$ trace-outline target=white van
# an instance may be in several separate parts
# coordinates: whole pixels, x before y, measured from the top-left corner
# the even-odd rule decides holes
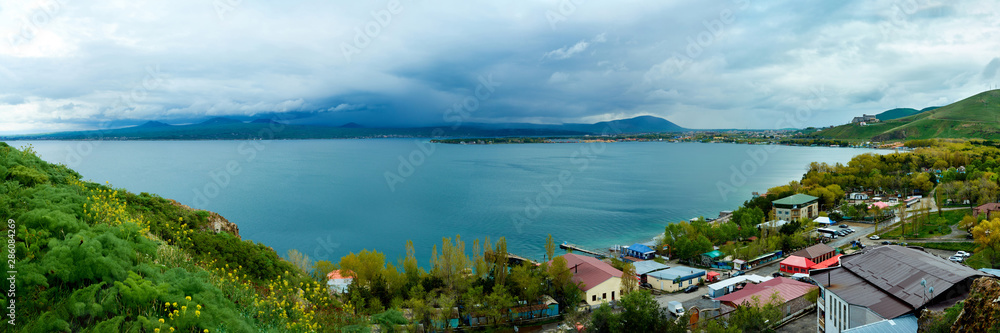
[[[684,315],[685,311],[682,304],[680,302],[676,301],[670,301],[667,305],[667,310],[672,314],[677,317],[680,317]]]

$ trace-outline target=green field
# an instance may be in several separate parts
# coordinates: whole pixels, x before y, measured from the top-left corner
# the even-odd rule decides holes
[[[990,139],[1000,138],[1000,90],[990,90],[940,108],[933,109],[913,115],[863,126],[856,124],[847,124],[820,131],[809,135],[810,137],[862,141],[888,141],[939,138],[958,138],[967,139],[971,138]]]
[[[926,218],[922,217],[911,217],[907,220],[905,237],[909,239],[915,239],[939,237],[947,235],[951,233],[951,226],[960,222],[965,215],[970,214],[971,210],[963,209],[964,210],[943,211],[940,217],[936,212],[931,212]],[[883,238],[892,239],[899,238],[904,227],[898,227],[882,235]]]

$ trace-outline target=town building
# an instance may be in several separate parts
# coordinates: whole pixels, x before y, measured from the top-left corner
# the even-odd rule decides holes
[[[703,266],[709,267],[713,265],[717,261],[723,258],[724,254],[718,250],[714,250],[709,252],[701,254],[701,262]]]
[[[808,273],[810,268],[817,264],[810,260],[800,256],[792,255],[787,258],[783,260],[779,263],[779,271],[784,272],[789,274],[804,273]]]
[[[831,258],[836,255],[836,250],[826,244],[822,243],[818,243],[816,244],[801,250],[792,253],[791,256],[797,256],[802,257],[811,261],[814,263],[818,263]]]
[[[874,123],[879,122],[879,119],[877,119],[876,115],[872,115],[862,114],[864,115],[859,117],[855,117],[852,119],[852,123]]]
[[[335,270],[327,273],[327,280],[328,288],[337,293],[343,294],[347,292],[349,285],[353,282],[352,272],[348,270]]]
[[[676,266],[668,269],[647,273],[647,282],[655,289],[668,292],[677,291],[689,286],[700,283],[703,278],[706,274],[706,270],[697,269],[684,266]]]
[[[648,278],[647,274],[653,272],[665,270],[670,268],[670,266],[650,260],[648,261],[640,261],[633,263],[635,270],[635,274],[639,279],[641,283],[648,283]]]
[[[708,293],[711,298],[719,297],[741,289],[748,284],[756,284],[771,280],[773,277],[764,277],[753,274],[745,274],[708,285],[709,292]]]
[[[622,272],[616,269],[610,265],[596,258],[572,253],[569,253],[562,256],[567,262],[567,267],[573,274],[572,280],[576,283],[580,284],[585,296],[585,301],[588,305],[596,306],[606,302],[618,300],[621,295],[621,286]]]
[[[973,216],[979,218],[982,216],[982,218],[988,218],[990,214],[996,212],[1000,212],[1000,203],[988,203],[976,207],[973,211]]]
[[[811,219],[817,217],[819,212],[818,205],[819,198],[804,194],[795,194],[772,202],[772,206],[775,211],[776,218],[790,221],[799,219],[804,217]]]
[[[941,310],[966,297],[974,279],[989,275],[925,252],[922,248],[887,245],[868,248],[852,254],[839,257],[841,266],[811,270],[810,278],[817,283],[821,290],[820,296],[817,300],[817,331],[824,333],[838,333],[886,320],[894,320],[906,315],[916,314],[923,309]]]
[[[623,258],[630,262],[640,260],[649,260],[655,258],[655,251],[647,245],[636,243],[624,249],[623,254]]]
[[[805,295],[818,287],[814,285],[783,277],[778,277],[757,284],[747,285],[741,290],[733,292],[714,299],[720,302],[722,313],[730,312],[741,306],[762,306],[772,301],[773,296],[777,297],[776,301],[780,302],[780,306],[783,316],[781,323],[815,306],[815,304],[807,300]]]

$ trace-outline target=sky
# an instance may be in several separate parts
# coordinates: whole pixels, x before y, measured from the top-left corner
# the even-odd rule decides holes
[[[456,122],[588,123],[644,115],[660,116],[686,128],[778,128],[837,125],[863,113],[871,114],[898,107],[920,108],[945,105],[1000,85],[1000,2],[912,0],[870,1],[587,1],[583,0],[511,1],[269,1],[233,0],[117,1],[28,0],[0,2],[0,135],[104,128],[155,120],[174,124],[195,122],[217,116],[307,115],[333,122],[356,122],[366,126],[428,126]]]

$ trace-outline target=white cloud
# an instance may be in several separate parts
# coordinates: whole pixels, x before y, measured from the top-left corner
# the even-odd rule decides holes
[[[570,47],[564,47],[548,52],[544,54],[543,58],[559,60],[570,58],[574,55],[586,50],[590,44],[585,41],[581,41]]]

